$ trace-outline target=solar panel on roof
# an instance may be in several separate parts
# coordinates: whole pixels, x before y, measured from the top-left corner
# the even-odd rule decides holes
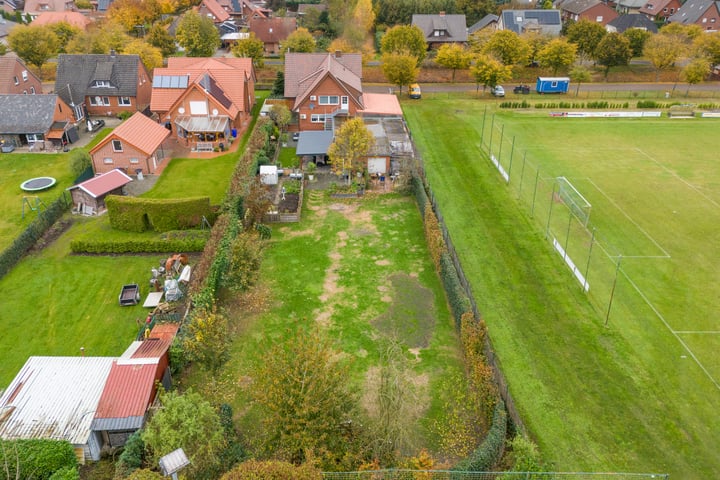
[[[176,75],[158,75],[153,78],[153,88],[174,88],[183,89],[187,88],[188,84],[188,76],[186,75],[174,76]]]

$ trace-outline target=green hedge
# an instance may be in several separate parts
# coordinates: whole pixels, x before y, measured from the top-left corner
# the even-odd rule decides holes
[[[417,175],[413,175],[412,180],[413,192],[415,196],[417,205],[423,218],[425,217],[425,207],[429,200],[421,177]]]
[[[111,240],[103,240],[85,239],[71,241],[70,248],[72,252],[78,254],[115,254],[138,253],[163,253],[186,252],[202,252],[210,234],[209,230],[170,231],[153,239]]]
[[[455,321],[457,331],[459,331],[463,314],[472,310],[470,302],[459,280],[458,274],[451,257],[449,253],[443,252],[440,259],[440,275]]]
[[[70,205],[65,196],[63,195],[49,205],[47,209],[40,212],[35,220],[32,221],[28,226],[0,255],[0,278],[7,274],[20,260],[23,256],[42,236],[68,209]]]
[[[494,466],[500,459],[504,451],[505,440],[507,433],[507,415],[503,400],[498,400],[493,416],[493,422],[489,432],[482,444],[467,458],[460,462],[452,468],[453,471],[474,472],[485,472],[492,471]]]
[[[163,232],[193,228],[201,225],[203,217],[211,221],[214,216],[209,197],[196,197],[181,199],[153,199],[119,196],[108,196],[106,200],[110,223],[113,228],[124,231],[141,232],[151,229],[158,232]]]
[[[66,469],[70,472],[77,467],[77,460],[72,445],[66,441],[31,439],[29,440],[0,440],[0,480],[14,480],[18,478],[24,479],[47,480],[51,478],[55,472]],[[9,467],[9,472],[5,470],[5,466]]]

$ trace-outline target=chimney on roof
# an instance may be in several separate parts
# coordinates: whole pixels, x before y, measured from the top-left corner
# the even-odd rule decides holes
[[[335,53],[335,58],[341,58],[342,56],[342,51],[340,50],[336,50]]]
[[[445,11],[440,11],[439,14],[440,17],[444,17],[445,15]]]

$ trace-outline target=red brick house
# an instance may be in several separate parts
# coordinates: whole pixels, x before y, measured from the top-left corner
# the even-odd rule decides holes
[[[249,29],[257,38],[263,42],[265,54],[269,55],[280,54],[281,43],[287,39],[287,37],[297,29],[297,21],[295,17],[275,17],[271,18],[258,18],[249,20]]]
[[[698,25],[705,31],[710,33],[718,31],[718,27],[720,23],[720,6],[717,1],[711,0],[687,0],[679,9],[676,13],[667,19],[668,23],[680,23],[686,25]]]
[[[174,136],[195,150],[206,151],[226,145],[248,126],[251,119],[251,110],[255,103],[254,87],[256,79],[251,58],[204,58],[170,57],[168,61],[168,67],[155,69],[150,110],[159,116],[160,122],[173,132]]]
[[[221,5],[217,0],[202,0],[199,6],[195,7],[196,11],[201,15],[212,19],[215,24],[218,24],[226,21],[230,19],[230,15]]]
[[[12,53],[0,56],[0,94],[38,94],[42,93],[42,84],[38,77],[33,74],[26,66],[21,59]]]
[[[149,73],[138,55],[121,55],[112,53],[108,55],[100,54],[86,54],[78,55],[62,54],[58,55],[55,91],[63,100],[75,110],[75,118],[78,122],[88,116],[115,116],[122,112],[146,111],[150,103],[152,87],[151,78]]]
[[[125,121],[93,148],[89,152],[91,156],[94,170],[96,174],[105,173],[118,168],[130,174],[135,174],[141,172],[145,174],[159,174],[165,166],[165,157],[162,146],[164,141],[170,136],[170,131],[138,111],[132,117]]]
[[[20,147],[26,145],[33,150],[43,150],[53,142],[58,146],[76,141],[78,137],[76,129],[73,123],[73,111],[56,94],[25,95],[21,94],[10,94],[8,95],[0,95],[0,138],[4,142]]]
[[[362,59],[360,54],[350,54],[337,52],[333,54],[311,53],[290,53],[285,56],[285,87],[284,96],[293,102],[292,112],[298,115],[299,130],[334,130],[338,121],[355,116],[364,108],[362,93]]]
[[[33,20],[41,14],[45,12],[53,12],[76,11],[74,0],[25,0],[24,5],[23,14],[31,16]]]
[[[33,25],[39,25],[44,26],[64,22],[69,24],[82,30],[86,30],[88,26],[92,21],[90,18],[77,11],[62,11],[58,12],[46,11],[37,16],[33,21]]]
[[[679,0],[649,0],[640,8],[639,13],[644,14],[650,21],[660,21],[667,22],[668,18],[673,15],[679,10],[681,3]]]
[[[616,18],[619,14],[605,3],[599,0],[567,0],[558,5],[563,21],[571,20],[576,22],[583,19],[598,23],[604,26],[608,23]]]

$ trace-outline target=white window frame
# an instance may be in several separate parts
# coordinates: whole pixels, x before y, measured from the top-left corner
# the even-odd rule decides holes
[[[325,123],[326,118],[326,114],[312,114],[311,117],[311,123]]]
[[[103,163],[107,165],[112,164],[114,163],[113,159],[109,157],[105,157],[104,159],[103,157]]]
[[[35,94],[36,93],[33,85],[32,87],[31,85],[30,90],[31,94]]]
[[[600,16],[596,16],[596,22],[601,23],[603,20],[603,16],[599,15]]]
[[[14,83],[15,85],[19,85],[19,80],[17,76],[14,76]]]
[[[118,97],[118,105],[121,106],[131,106],[131,101],[130,97],[124,97],[120,96],[122,97]]]
[[[90,104],[93,106],[110,106],[110,102],[109,97],[105,96],[90,96]]]
[[[340,101],[340,97],[337,95],[323,95],[319,96],[318,104],[321,105],[338,105]]]
[[[123,152],[123,148],[122,141],[118,139],[114,139],[110,142],[112,143],[112,147],[114,152]]]
[[[129,164],[139,164],[139,159],[136,157],[132,157],[129,162],[131,163]]]
[[[103,80],[95,80],[91,88],[107,88],[111,87],[111,83],[109,81]]]
[[[27,70],[23,70],[21,74],[22,74],[23,81],[28,81],[28,74]]]

